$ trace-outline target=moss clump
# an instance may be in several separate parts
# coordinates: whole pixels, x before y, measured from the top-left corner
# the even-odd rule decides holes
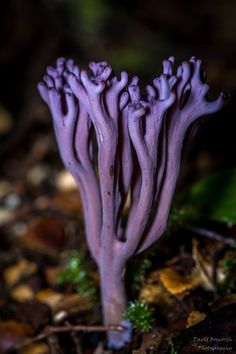
[[[223,282],[220,286],[220,290],[221,294],[226,295],[228,295],[234,293],[236,290],[236,253],[233,258],[231,258],[225,259],[223,264],[225,269],[226,275],[226,276]]]
[[[134,302],[130,302],[124,313],[124,318],[132,323],[134,327],[135,328],[145,332],[149,331],[152,327],[154,322],[154,312],[152,308],[146,303],[142,301],[136,300]]]

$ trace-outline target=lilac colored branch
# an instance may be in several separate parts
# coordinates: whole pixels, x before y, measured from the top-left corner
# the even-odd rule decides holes
[[[208,102],[205,98],[209,88],[206,84],[202,83],[200,76],[200,68],[201,62],[191,57],[189,64],[183,63],[180,77],[179,84],[176,89],[177,94],[179,99],[171,112],[169,118],[170,122],[168,130],[167,139],[168,151],[167,155],[166,170],[162,187],[160,192],[156,215],[152,224],[149,230],[145,236],[145,239],[139,248],[138,253],[142,252],[160,237],[166,228],[168,217],[179,173],[181,160],[181,152],[186,132],[190,126],[192,124],[203,115],[206,115],[217,111],[224,105],[224,98],[222,93],[215,102]],[[190,95],[185,105],[181,108],[177,103],[180,102],[183,94],[186,87],[190,87]],[[190,66],[192,63],[192,77],[190,73]]]
[[[137,77],[133,77],[129,82],[127,73],[122,71],[120,80],[112,74],[112,70],[108,62],[90,63],[91,74],[75,66],[73,61],[58,58],[56,68],[48,67],[43,83],[39,84],[38,88],[42,98],[51,110],[56,138],[64,165],[73,175],[80,191],[84,212],[86,235],[89,249],[98,266],[101,282],[101,293],[104,321],[107,325],[122,325],[126,328],[122,333],[108,332],[108,343],[111,348],[119,349],[131,338],[131,325],[123,320],[123,313],[127,302],[124,283],[125,266],[128,259],[132,256],[143,251],[159,238],[165,230],[171,205],[179,174],[183,143],[188,129],[199,117],[216,112],[223,106],[224,100],[223,94],[214,102],[209,102],[206,98],[209,88],[201,79],[201,61],[193,57],[181,64],[174,73],[174,57],[164,61],[162,74],[146,87],[147,95],[141,98]],[[126,228],[123,231],[124,206],[129,194],[131,199]],[[155,210],[154,216],[151,210]],[[96,161],[98,166],[94,166]]]

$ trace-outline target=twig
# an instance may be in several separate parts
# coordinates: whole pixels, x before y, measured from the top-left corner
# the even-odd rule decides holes
[[[53,334],[56,334],[66,332],[82,332],[80,331],[87,332],[96,332],[117,331],[123,331],[124,329],[125,328],[119,325],[96,326],[74,325],[69,324],[65,326],[56,327],[58,326],[52,327],[48,327],[41,333],[20,343],[13,348],[16,350],[20,349],[35,342],[37,342],[43,340],[47,338]],[[11,350],[13,349],[12,347]]]
[[[210,230],[200,227],[190,225],[186,225],[188,226],[185,226],[185,229],[193,232],[201,236],[203,236],[216,240],[220,241],[228,245],[232,245],[230,246],[236,245],[236,240],[230,237],[224,236],[214,231]]]

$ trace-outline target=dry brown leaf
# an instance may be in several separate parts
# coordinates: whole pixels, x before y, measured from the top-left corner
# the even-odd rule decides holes
[[[229,294],[219,298],[219,300],[214,303],[213,302],[212,308],[214,311],[219,309],[224,306],[231,304],[236,303],[236,295],[235,293],[233,294]]]
[[[62,193],[57,194],[54,198],[53,197],[52,204],[53,206],[58,209],[63,210],[63,212],[68,212],[69,214],[73,214],[77,216],[81,216],[81,220],[82,218],[82,210],[83,210],[79,193],[75,193],[75,191],[72,192]]]
[[[39,218],[35,220],[29,225],[25,235],[23,235],[22,240],[23,244],[27,247],[31,249],[36,249],[40,251],[52,251],[56,252],[61,251],[65,248],[66,238],[64,224],[59,218],[53,217],[46,217],[44,218]]]
[[[0,106],[0,134],[5,134],[10,132],[13,127],[13,118],[10,113],[6,108],[1,105]]]
[[[4,207],[1,207],[0,210],[0,226],[11,221],[13,214],[12,210],[10,210]]]
[[[47,344],[42,342],[38,342],[40,343],[35,343],[28,346],[21,351],[21,354],[48,354],[49,352],[49,348]]]
[[[32,333],[30,326],[20,322],[12,320],[9,321],[1,322],[0,323],[0,352],[11,348],[18,344],[21,340],[27,336]]]
[[[206,315],[205,313],[197,311],[198,310],[195,310],[191,311],[189,315],[187,320],[187,324],[186,326],[187,328],[192,326],[200,322],[205,319]]]
[[[40,291],[36,294],[36,299],[41,302],[46,304],[52,309],[54,309],[58,304],[65,296],[66,295],[53,291],[52,289],[48,288],[49,289],[44,289]]]
[[[10,287],[19,282],[22,278],[27,277],[35,273],[37,269],[37,268],[36,264],[25,259],[21,259],[19,262],[9,267],[4,270],[3,275],[5,281],[8,287]]]
[[[144,300],[146,302],[150,304],[158,304],[160,305],[171,304],[173,303],[173,299],[170,295],[170,294],[162,285],[156,284],[144,284],[141,289],[140,292],[139,296],[140,300]]]
[[[26,284],[20,284],[12,289],[10,295],[12,299],[17,301],[22,302],[32,300],[34,299],[34,293],[31,287]]]
[[[189,276],[184,276],[180,274],[174,270],[170,268],[165,268],[161,270],[160,271],[160,279],[165,288],[171,293],[171,294],[176,295],[182,294],[189,290],[191,290],[197,286],[199,285],[199,276],[198,278],[195,274],[187,275]]]
[[[80,307],[84,310],[89,309],[91,308],[91,304],[89,303],[87,299],[78,294],[71,294],[73,295],[68,295],[63,297],[60,302],[59,302],[55,305],[54,310],[56,312],[63,310],[68,310],[75,307]]]
[[[200,282],[200,284],[205,290],[210,291],[214,291],[215,289],[215,285],[213,280],[214,266],[212,261],[210,257],[210,250],[207,250],[206,255],[201,251],[199,250],[198,243],[195,239],[193,239],[192,252],[193,258],[195,262],[195,268],[193,272],[194,273],[199,276]],[[224,267],[219,263],[216,269],[216,277],[217,283],[221,283],[225,278],[226,274],[225,273]]]
[[[195,261],[195,270],[199,275],[201,282],[202,287],[206,290],[214,290],[213,277],[213,269],[212,265],[209,261],[200,251],[198,247],[198,243],[194,238],[193,240],[192,253],[194,261]]]
[[[59,272],[59,267],[45,267],[44,271],[47,282],[50,286],[55,286],[58,272]]]

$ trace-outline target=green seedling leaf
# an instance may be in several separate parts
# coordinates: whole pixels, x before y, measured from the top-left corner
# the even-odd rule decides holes
[[[96,294],[96,288],[94,283],[90,275],[90,271],[88,269],[84,255],[81,251],[74,251],[69,252],[67,256],[67,262],[63,269],[57,274],[57,283],[59,284],[72,283],[75,287],[76,291],[83,296],[91,298]]]

